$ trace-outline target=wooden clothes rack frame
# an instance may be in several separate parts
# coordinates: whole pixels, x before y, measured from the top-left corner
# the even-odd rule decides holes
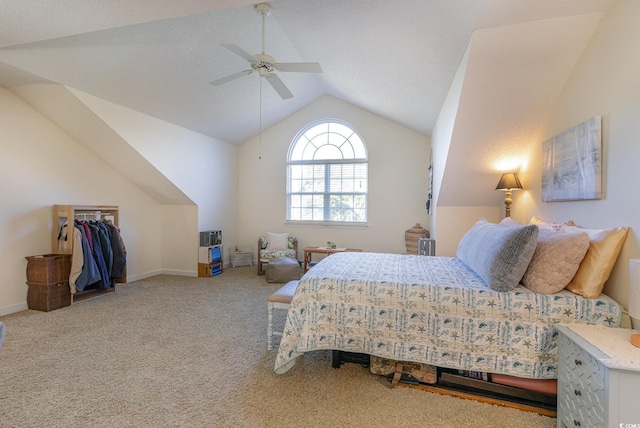
[[[82,220],[111,220],[117,228],[119,224],[119,210],[118,206],[106,205],[53,205],[52,253],[71,255],[73,252],[73,242],[72,235],[69,235],[64,248],[60,248],[59,243],[59,237],[60,231],[64,224],[71,225],[75,219]],[[98,295],[115,291],[115,283],[105,290],[88,290],[71,294],[71,303],[93,297]],[[115,280],[116,283],[126,283],[126,268],[123,277]],[[69,227],[67,232],[74,230]]]

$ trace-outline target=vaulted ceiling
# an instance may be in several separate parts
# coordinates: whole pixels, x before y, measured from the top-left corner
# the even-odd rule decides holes
[[[57,0],[45,2],[4,0],[0,6],[0,85],[10,88],[35,83],[58,83],[233,144],[239,144],[322,96],[326,93],[430,136],[459,65],[469,48],[456,126],[447,163],[447,176],[454,177],[461,171],[468,173],[469,159],[473,159],[481,173],[487,173],[497,158],[512,156],[531,142],[601,18],[614,0],[271,0],[272,11],[266,18],[265,51],[281,62],[320,62],[323,74],[278,73],[295,97],[284,100],[256,73],[216,87],[208,82],[248,68],[248,61],[220,46],[231,42],[253,55],[262,52],[261,18],[250,1],[244,0],[107,0],[91,3],[84,0]],[[471,194],[448,203],[476,204]],[[457,182],[452,178],[443,185],[455,187]],[[502,153],[507,143],[511,153]]]

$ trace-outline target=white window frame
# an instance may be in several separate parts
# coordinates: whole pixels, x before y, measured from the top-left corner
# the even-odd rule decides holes
[[[286,162],[286,223],[293,224],[331,226],[366,227],[368,215],[368,157],[366,144],[352,125],[339,119],[322,119],[311,123],[304,127],[295,137],[290,144]],[[363,213],[360,220],[331,220],[331,216],[337,214],[331,208],[331,198],[336,196],[364,200],[363,206],[356,208],[352,206],[346,212],[356,217],[358,213]],[[325,167],[317,170],[321,179],[313,180],[314,174],[310,176],[304,175],[307,181],[314,181],[316,185],[321,183],[322,189],[303,190],[293,191],[293,174],[303,171],[293,171],[297,167]],[[306,209],[312,211],[311,217],[322,211],[321,219],[302,219],[303,213],[293,214],[292,201],[296,196],[301,198],[306,197],[322,197],[322,203],[314,207],[313,204]],[[358,186],[364,190],[332,191],[330,187],[332,181],[330,173],[332,169],[344,166],[353,170],[351,177],[340,175],[339,183],[341,188],[348,187],[350,180],[354,188]],[[342,157],[324,157],[318,153],[321,148],[325,151],[329,150],[335,154],[339,152]],[[331,129],[331,124],[336,124],[341,131],[348,127],[348,135],[338,133]],[[311,136],[307,133],[326,125],[328,130]],[[305,207],[299,207],[300,211],[305,211]],[[361,176],[359,182],[357,176]]]

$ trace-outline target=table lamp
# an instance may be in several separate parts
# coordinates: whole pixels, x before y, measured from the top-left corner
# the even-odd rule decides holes
[[[510,210],[512,202],[512,190],[524,189],[518,177],[517,173],[504,173],[501,178],[495,190],[501,190],[506,192],[504,202],[505,203],[506,217],[510,217]]]

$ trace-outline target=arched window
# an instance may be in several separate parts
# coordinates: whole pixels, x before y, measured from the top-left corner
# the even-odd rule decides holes
[[[301,130],[291,143],[287,159],[287,221],[297,222],[366,224],[367,216],[368,166],[366,146],[358,134],[346,123],[334,119],[313,123]]]

